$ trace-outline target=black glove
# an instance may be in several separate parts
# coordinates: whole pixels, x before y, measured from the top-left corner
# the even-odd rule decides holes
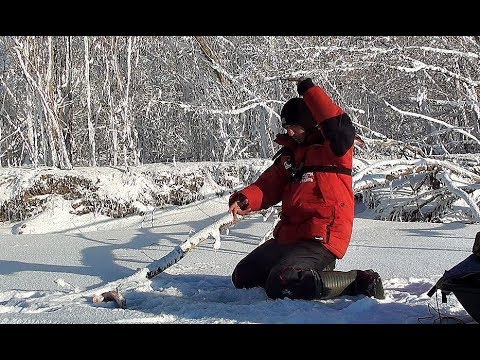
[[[297,91],[301,97],[309,88],[310,88],[314,86],[314,84],[311,78],[302,78],[298,80],[297,87]]]
[[[245,210],[248,209],[249,205],[249,203],[247,198],[243,193],[239,192],[235,192],[230,196],[229,201],[229,208],[233,203],[237,202],[241,210]]]

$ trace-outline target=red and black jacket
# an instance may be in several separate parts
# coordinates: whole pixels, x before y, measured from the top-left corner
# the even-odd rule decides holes
[[[309,131],[303,143],[298,144],[286,134],[278,134],[275,140],[282,147],[274,158],[274,163],[262,173],[256,181],[240,191],[248,198],[249,205],[253,211],[268,208],[282,201],[281,221],[277,225],[273,234],[276,242],[290,244],[307,239],[321,242],[338,258],[342,258],[345,254],[351,238],[354,215],[354,199],[351,173],[353,158],[353,147],[355,130],[349,117],[319,86],[313,84],[310,78],[299,84],[298,89],[317,122],[317,127]]]

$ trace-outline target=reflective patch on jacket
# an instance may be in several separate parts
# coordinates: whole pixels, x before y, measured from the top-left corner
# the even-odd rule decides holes
[[[314,182],[314,173],[312,172],[307,172],[303,173],[303,174],[300,182],[303,183],[310,182]]]

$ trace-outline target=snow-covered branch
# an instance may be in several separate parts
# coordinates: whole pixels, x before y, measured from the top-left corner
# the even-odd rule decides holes
[[[411,72],[415,72],[427,70],[430,70],[442,73],[450,77],[466,83],[472,86],[477,87],[480,83],[479,81],[475,81],[469,78],[462,76],[451,71],[443,67],[435,66],[426,64],[419,60],[406,57],[407,59],[412,61],[415,66],[413,67],[397,66],[396,69],[410,73]]]
[[[452,130],[452,131],[456,131],[472,139],[478,144],[480,144],[480,140],[473,135],[466,131],[462,129],[449,124],[445,122],[431,117],[426,115],[411,112],[402,110],[389,103],[385,100],[385,104],[394,110],[405,116],[410,116],[423,119],[428,121],[433,122],[446,127]]]
[[[452,163],[440,160],[436,160],[427,158],[422,158],[420,159],[394,159],[375,162],[364,168],[358,172],[353,176],[353,182],[355,191],[359,191],[368,187],[369,180],[366,180],[367,174],[374,174],[381,177],[384,176],[391,176],[393,175],[391,170],[401,165],[405,166],[398,175],[409,175],[420,172],[430,171],[434,168],[447,169],[461,176],[469,178],[475,182],[480,182],[480,176],[472,172]]]
[[[437,178],[441,179],[451,192],[464,200],[468,205],[472,211],[472,213],[476,221],[480,223],[480,210],[478,206],[469,194],[464,191],[458,187],[454,185],[452,180],[448,171],[445,171],[438,174]]]
[[[468,52],[450,49],[440,48],[436,47],[422,46],[408,46],[403,49],[410,50],[422,50],[420,51],[435,53],[449,55],[453,55],[477,60],[478,59],[480,58],[478,54],[472,52]]]
[[[197,246],[211,237],[211,238],[215,239],[214,249],[218,249],[220,245],[220,234],[228,231],[228,229],[239,221],[249,216],[237,216],[238,221],[234,222],[232,215],[228,213],[213,223],[209,226],[204,228],[190,237],[180,245],[175,247],[172,251],[160,259],[154,261],[148,266],[149,270],[147,274],[147,278],[153,278],[183,258],[189,251]]]
[[[231,115],[237,115],[245,113],[248,111],[260,106],[261,107],[268,103],[273,103],[277,102],[280,103],[280,101],[272,100],[268,100],[264,102],[260,102],[255,100],[251,102],[247,105],[241,107],[237,107],[230,109],[215,109],[210,107],[193,105],[178,102],[170,101],[158,101],[157,103],[168,106],[172,105],[180,108],[185,111],[193,111],[204,114]]]

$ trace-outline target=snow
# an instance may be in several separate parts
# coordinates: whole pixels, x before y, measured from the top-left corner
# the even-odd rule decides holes
[[[456,222],[444,223],[397,222],[373,220],[370,211],[361,205],[357,205],[352,242],[344,259],[337,261],[337,270],[373,269],[381,274],[387,297],[382,300],[362,296],[310,301],[285,299],[271,301],[262,289],[234,289],[230,276],[237,262],[260,244],[275,221],[275,213],[264,215],[257,213],[240,221],[221,234],[217,226],[227,215],[228,194],[217,195],[222,188],[210,176],[201,188],[202,198],[186,205],[154,207],[143,202],[135,204],[142,214],[114,219],[99,213],[71,214],[73,200],[65,200],[61,195],[50,195],[43,211],[20,222],[3,222],[0,229],[0,324],[282,324],[475,324],[452,293],[443,304],[439,292],[430,298],[426,294],[443,273],[470,255],[475,235],[480,229],[480,224]],[[141,175],[119,181],[113,170],[83,168],[82,175],[93,177],[120,201],[135,203],[140,193],[145,199],[148,194],[141,189],[152,188]],[[146,267],[182,246],[189,249],[185,256],[151,280],[146,279]],[[121,291],[127,301],[127,309],[120,309],[113,301],[93,303],[93,296],[115,288]],[[2,186],[10,186],[11,196],[33,179],[35,170],[26,170],[15,188],[5,183],[14,171],[19,176],[20,170],[1,169]],[[184,245],[190,239],[202,240],[189,247]]]

